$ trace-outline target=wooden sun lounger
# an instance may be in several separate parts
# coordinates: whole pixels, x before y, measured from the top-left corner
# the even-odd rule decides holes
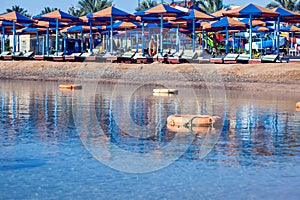
[[[23,54],[18,56],[14,55],[13,58],[15,60],[29,60],[33,58],[34,52],[27,52]]]
[[[221,56],[223,57],[220,56],[218,56],[210,59],[210,63],[219,64],[223,64],[223,58],[225,57]]]
[[[180,63],[180,59],[184,53],[184,51],[182,50],[178,52],[176,52],[172,55],[168,57],[168,62],[172,64],[176,64]]]
[[[58,52],[57,56],[55,53],[52,57],[53,61],[64,61],[64,55],[63,57],[64,53],[65,52]]]
[[[11,54],[11,52],[7,51],[5,51],[0,54],[0,59],[2,59],[3,60],[5,56],[7,56]]]
[[[198,58],[198,56],[197,52],[189,51],[184,51],[184,52],[180,59],[180,63],[197,63],[200,61],[196,58]]]
[[[117,62],[122,63],[132,63],[133,61],[133,57],[135,56],[136,52],[127,52],[122,55],[123,56],[117,57]]]
[[[266,55],[262,57],[261,60],[262,63],[275,63],[277,60],[279,56],[277,55]]]
[[[239,55],[239,54],[228,53],[223,59],[223,63],[226,64],[232,64],[237,63],[237,59]]]
[[[6,60],[13,60],[13,57],[16,56],[21,56],[22,52],[16,52],[13,54],[11,54],[3,56],[3,59]]]
[[[153,58],[145,55],[144,57],[142,53],[136,53],[134,57],[133,56],[133,60],[137,63],[140,64],[144,63],[144,64],[148,63],[152,63],[153,62]]]
[[[75,54],[75,61],[82,62],[86,60],[91,54],[86,52],[84,54],[83,52],[80,56],[76,56]]]
[[[65,61],[76,61],[76,57],[80,56],[82,53],[72,53],[71,55],[67,55],[63,58],[65,58]]]
[[[45,59],[45,56],[43,55],[35,55],[34,58],[34,60],[40,60],[40,61]]]
[[[246,63],[244,64],[249,63],[250,57],[250,55],[248,54],[240,54],[237,59],[237,63]]]

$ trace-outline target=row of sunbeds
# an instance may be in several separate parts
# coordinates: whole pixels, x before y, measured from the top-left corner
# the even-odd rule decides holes
[[[222,57],[219,57],[207,59],[199,58],[198,54],[189,50],[180,50],[182,51],[171,53],[166,51],[162,54],[158,53],[152,57],[136,52],[127,52],[120,56],[116,55],[117,54],[112,55],[111,53],[100,54],[80,53],[74,53],[70,55],[63,55],[63,52],[60,52],[56,55],[36,55],[32,52],[20,53],[22,52],[15,52],[13,55],[9,52],[2,52],[0,55],[0,60],[36,60],[59,61],[81,62],[86,61],[108,62],[117,63],[149,63],[156,62],[176,64],[183,63],[214,63],[219,64],[226,63],[224,64],[241,63],[249,63],[250,59],[250,54],[236,54],[230,53]],[[283,59],[276,55],[264,55],[258,62],[282,62]]]
[[[12,53],[8,51],[5,51],[0,54],[0,60],[29,60],[33,58],[34,54],[33,52],[28,52],[24,53],[20,52],[15,52],[14,54],[10,54]]]
[[[262,59],[250,59],[250,55],[248,54],[240,54],[228,53],[228,54],[222,57],[211,58],[210,61],[212,63],[221,64],[225,63],[224,64],[245,63],[249,63],[250,61],[255,62],[270,63],[279,62],[288,61],[288,59],[283,59],[277,55],[265,55],[260,58]]]

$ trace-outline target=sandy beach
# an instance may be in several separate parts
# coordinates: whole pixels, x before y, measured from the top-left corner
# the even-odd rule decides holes
[[[140,64],[119,64],[82,62],[84,63],[60,62],[38,61],[0,61],[0,79],[34,80],[47,81],[74,82],[79,73],[83,73],[92,80],[97,72],[101,76],[95,78],[100,82],[110,82],[123,81],[126,83],[131,83],[147,81],[164,81],[173,82],[176,86],[199,87],[205,87],[205,82],[223,82],[226,89],[234,90],[257,91],[279,91],[300,93],[299,87],[300,79],[300,65],[289,63],[283,63],[257,64],[253,65],[247,64],[227,64],[223,65],[203,64],[164,64],[156,63],[144,65]],[[131,78],[125,78],[127,73],[136,74]]]

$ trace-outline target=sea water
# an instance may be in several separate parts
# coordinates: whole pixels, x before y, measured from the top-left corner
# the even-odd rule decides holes
[[[148,85],[132,90],[132,86],[124,86],[123,92],[116,92],[114,85],[100,84],[95,91],[87,91],[86,95],[81,95],[82,91],[58,90],[59,82],[1,81],[0,86],[0,199],[165,199],[300,199],[300,112],[295,110],[295,103],[300,100],[293,94],[286,94],[232,91],[225,91],[223,98],[213,99],[209,91],[193,89],[194,94],[179,95],[184,89],[180,90],[178,95],[163,95],[156,96],[152,94],[153,86]],[[183,128],[184,131],[172,130],[166,123],[166,118],[172,114],[201,114],[218,115],[221,123],[212,127],[203,127],[194,132]],[[138,166],[145,156],[153,161],[143,166]],[[168,144],[175,144],[172,149],[168,149]],[[134,155],[136,160],[131,159],[126,155]]]

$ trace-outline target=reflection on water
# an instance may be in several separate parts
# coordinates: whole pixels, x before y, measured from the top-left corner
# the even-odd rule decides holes
[[[104,131],[105,135],[101,136],[102,140],[93,140],[93,135],[87,136],[90,142],[103,147],[107,150],[106,159],[111,159],[109,150],[111,143],[128,152],[143,154],[154,152],[159,158],[162,149],[176,137],[182,135],[182,140],[176,140],[184,142],[184,135],[191,134],[190,130],[180,127],[167,127],[166,118],[172,114],[207,114],[218,115],[223,118],[223,125],[219,127],[202,127],[192,128],[193,142],[177,162],[165,169],[154,173],[155,177],[145,175],[151,184],[159,184],[163,181],[170,185],[174,185],[174,179],[166,180],[167,176],[172,177],[168,170],[174,170],[175,175],[180,177],[184,174],[190,178],[180,180],[188,185],[198,181],[198,166],[205,167],[236,176],[234,172],[223,167],[248,167],[252,169],[243,175],[239,174],[243,178],[238,181],[224,180],[227,184],[238,184],[247,185],[246,177],[251,175],[254,180],[261,180],[264,184],[271,179],[268,175],[254,175],[257,166],[263,169],[273,169],[272,173],[283,173],[290,169],[289,174],[299,170],[300,146],[300,113],[295,110],[295,103],[298,99],[292,95],[266,94],[238,92],[234,91],[227,92],[227,106],[223,113],[224,99],[216,99],[217,105],[212,107],[208,91],[196,90],[198,101],[191,98],[185,101],[173,95],[163,96],[152,96],[152,86],[146,86],[126,95],[112,95],[113,85],[100,85],[94,98],[89,105],[81,104],[81,111],[92,108],[96,115],[95,119],[91,117],[87,119],[87,127],[96,120]],[[49,179],[50,184],[54,184],[56,189],[44,187],[40,192],[57,194],[58,181],[67,181],[60,176],[67,172],[70,176],[70,169],[78,169],[78,174],[97,173],[99,165],[85,150],[78,136],[74,122],[72,106],[73,101],[79,103],[83,100],[71,92],[58,90],[58,83],[1,81],[0,92],[0,161],[1,191],[11,191],[3,193],[0,197],[21,197],[13,192],[15,187],[10,184],[14,183],[22,188],[22,181],[26,180],[28,185],[43,184],[47,173],[53,177]],[[180,189],[175,192],[170,188],[163,192],[154,187],[148,187],[146,182],[141,182],[138,187],[128,184],[127,190],[132,191],[138,188],[142,191],[146,190],[150,193],[156,192],[155,197],[165,197],[164,194],[170,192],[171,197],[182,196]],[[119,172],[113,171],[102,166],[103,173],[107,173],[104,178],[99,175],[84,183],[82,187],[92,188],[100,181],[106,181],[108,173],[112,184],[118,184]],[[129,118],[134,122],[135,126],[129,126],[121,114],[128,100]],[[76,188],[76,184],[69,183],[60,189],[71,196],[75,194],[70,188]],[[104,186],[103,192],[106,196],[110,196],[113,189],[109,184]],[[293,184],[286,190],[295,195],[297,183]],[[216,185],[218,181],[212,170],[211,174],[206,174]],[[126,192],[121,190],[119,196],[124,197],[131,197]],[[131,175],[121,175],[125,180],[132,179]],[[299,176],[293,176],[294,181],[300,183]],[[181,171],[184,166],[189,166],[189,173],[185,170]],[[76,179],[69,177],[70,181],[76,183]],[[256,188],[247,186],[250,192]],[[50,171],[58,166],[61,170]],[[199,191],[206,192],[204,185]],[[227,190],[219,194],[225,196]],[[204,197],[221,197],[210,195]],[[151,129],[149,133],[144,132]],[[238,195],[243,195],[236,191]]]

